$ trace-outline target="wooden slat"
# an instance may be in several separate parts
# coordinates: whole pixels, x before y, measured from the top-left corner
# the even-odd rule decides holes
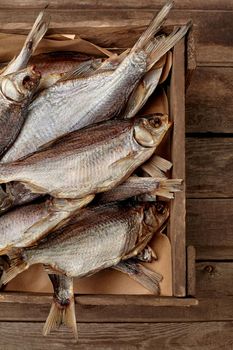
[[[185,80],[184,82],[185,66],[184,58],[185,44],[183,39],[175,47],[173,51],[173,67],[171,77],[170,106],[170,118],[174,123],[172,136],[171,155],[171,159],[173,163],[172,174],[172,178],[180,178],[185,180],[185,102],[184,98],[185,90]],[[178,193],[175,199],[171,204],[170,222],[169,229],[171,233],[170,238],[172,250],[172,265],[173,287],[173,295],[182,297],[186,295],[186,256],[185,227],[185,186],[183,192]]]
[[[233,67],[198,67],[194,73],[186,96],[186,132],[206,132],[229,133],[233,133],[232,113],[233,107],[232,90],[233,92]]]
[[[203,197],[201,198],[232,197],[233,181],[232,173],[233,169],[233,155],[232,151],[233,147],[233,138],[221,137],[215,137],[211,138],[186,138],[186,153],[187,175],[187,194],[189,198],[196,198]]]
[[[231,260],[232,262],[233,256],[233,251],[232,246],[227,247],[225,246],[210,246],[212,247],[206,246],[198,246],[196,250],[196,256],[197,260],[212,260],[216,261],[227,260],[225,261]]]
[[[76,298],[78,303],[82,305],[103,306],[122,306],[126,305],[155,306],[162,307],[173,306],[178,307],[176,306],[187,307],[197,305],[198,301],[194,298],[183,298],[165,297],[157,298],[153,296],[135,295],[96,295],[78,295]],[[44,295],[40,295],[36,293],[11,293],[3,292],[0,296],[0,302],[4,303],[8,303],[31,304],[35,304],[42,305],[51,301],[51,296],[46,294]]]
[[[187,295],[190,296],[195,296],[196,294],[196,252],[194,246],[188,246],[187,249]]]
[[[215,321],[220,321],[233,320],[233,297],[218,298],[220,297],[211,298],[212,296],[198,297],[199,305],[188,307],[167,307],[130,305],[118,306],[109,305],[109,306],[82,305],[79,303],[77,297],[76,311],[76,315],[78,322],[155,322],[174,322]],[[46,301],[46,304],[31,304],[29,308],[29,304],[11,303],[0,303],[0,321],[45,321],[49,312],[50,306]],[[229,283],[232,283],[232,279]]]
[[[49,8],[72,9],[85,9],[92,8],[97,10],[109,8],[110,9],[132,8],[145,9],[150,8],[154,8],[158,9],[164,5],[166,1],[164,0],[146,0],[142,1],[134,0],[119,0],[115,1],[103,0],[100,1],[96,0],[78,0],[80,1],[68,0],[64,1],[58,0],[49,0]],[[174,5],[176,9],[214,10],[233,10],[233,4],[232,0],[213,0],[206,2],[201,1],[203,0],[176,0]],[[47,0],[39,0],[35,1],[31,0],[1,0],[0,8],[36,8],[40,9],[44,7],[48,4]]]
[[[116,10],[110,9],[100,11],[83,9],[77,10],[55,10],[51,9],[52,19],[50,32],[55,32],[78,33],[83,37],[105,46],[114,46],[127,47],[132,45],[155,13],[155,10],[124,10],[120,9]],[[174,10],[169,18],[168,23],[184,23],[191,18],[194,23],[194,34],[197,45],[197,60],[200,64],[205,65],[210,63],[216,65],[231,65],[233,61],[233,52],[232,48],[233,42],[233,37],[230,33],[232,28],[232,12],[220,11],[202,11]],[[14,10],[9,10],[5,9],[0,11],[0,23],[1,31],[24,33],[30,28],[38,10],[32,9],[17,9],[17,17]],[[108,32],[108,37],[105,36]]]
[[[125,324],[113,323],[103,323],[105,324],[92,323],[86,324],[82,323],[78,325],[79,335],[79,342],[75,344],[70,331],[65,329],[56,331],[47,337],[41,335],[42,323],[25,323],[5,322],[0,324],[1,344],[1,349],[7,349],[12,350],[16,349],[33,350],[55,349],[57,350],[70,349],[107,350],[156,349],[165,350],[192,349],[200,349],[200,343],[202,349],[221,350],[228,350],[232,349],[233,343],[233,322],[176,323],[136,324],[129,323]]]
[[[233,216],[233,199],[188,199],[187,204],[187,244],[195,245],[197,252],[197,259],[215,259],[217,260],[222,259],[233,259],[233,223],[231,219]]]
[[[208,295],[213,296],[224,297],[229,296],[233,296],[232,282],[233,280],[233,262],[204,262],[202,263],[197,263],[196,268],[196,277],[197,283],[196,288],[197,292],[197,296],[203,296],[207,297]],[[232,312],[233,310],[233,303],[232,305]]]

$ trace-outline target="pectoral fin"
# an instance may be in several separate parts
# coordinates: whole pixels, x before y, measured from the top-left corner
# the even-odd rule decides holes
[[[131,278],[138,282],[152,293],[156,295],[160,295],[160,287],[159,283],[161,282],[163,278],[162,275],[154,271],[152,271],[147,268],[141,264],[137,263],[133,260],[131,259],[120,263],[114,267],[113,268],[126,274]]]

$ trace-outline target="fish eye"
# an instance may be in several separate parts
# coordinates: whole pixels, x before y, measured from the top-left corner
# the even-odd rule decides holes
[[[22,85],[27,89],[31,89],[33,87],[33,83],[30,76],[28,75],[27,75],[23,78]]]
[[[160,127],[162,123],[160,118],[158,117],[154,118],[151,118],[149,121],[150,125],[154,128],[158,128]]]
[[[158,214],[165,214],[166,209],[165,205],[159,202],[154,206],[156,206],[156,210]]]

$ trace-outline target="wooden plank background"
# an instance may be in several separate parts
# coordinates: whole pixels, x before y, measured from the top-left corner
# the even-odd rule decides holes
[[[75,346],[69,333],[64,329],[46,338],[41,337],[41,328],[49,310],[49,304],[39,305],[0,303],[0,349],[61,349],[121,349],[125,350],[156,349],[228,350],[233,349],[233,227],[232,219],[233,211],[233,126],[232,119],[233,101],[232,97],[233,85],[233,0],[176,0],[170,19],[181,22],[192,17],[197,51],[197,67],[187,94],[186,113],[187,217],[187,242],[197,248],[196,270],[197,274],[197,296],[200,301],[199,306],[185,307],[162,307],[126,305],[123,309],[112,305],[106,306],[84,305],[77,299],[77,315],[80,338],[79,344]],[[61,28],[61,23],[66,23],[65,29],[68,33],[77,28],[82,36],[88,37],[89,25],[107,28],[114,38],[107,41],[103,37],[101,29],[95,30],[96,38],[105,45],[120,44],[123,48],[129,40],[133,42],[155,12],[165,2],[161,0],[102,0],[82,0],[76,1],[48,0],[0,0],[0,28],[6,32],[17,26],[22,33],[24,28],[29,28],[38,10],[49,4],[49,10],[52,15],[52,32]],[[126,31],[130,25],[133,29]]]

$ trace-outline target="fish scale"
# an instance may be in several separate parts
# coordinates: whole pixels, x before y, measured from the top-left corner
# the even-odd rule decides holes
[[[22,157],[37,150],[42,145],[54,138],[58,137],[74,129],[83,127],[94,121],[97,122],[117,114],[137,82],[147,67],[143,53],[143,59],[135,64],[131,57],[127,57],[117,69],[110,75],[103,72],[85,79],[77,79],[58,83],[42,92],[32,104],[29,108],[27,119],[21,132],[14,145],[3,158],[1,162],[9,162]],[[127,74],[130,69],[130,65],[133,66],[134,74]],[[140,61],[143,68],[140,71]],[[48,118],[50,122],[47,124]]]
[[[154,116],[127,121],[115,120],[105,122],[70,133],[48,145],[34,154],[12,163],[0,164],[0,183],[14,181],[19,181],[23,183],[35,193],[48,193],[55,197],[62,198],[81,198],[89,194],[94,194],[108,190],[120,183],[152,155],[168,129],[170,125],[167,116],[159,116]],[[135,136],[140,142],[140,138],[145,139],[146,144],[144,146],[137,142]],[[157,128],[153,121],[154,120],[160,123]],[[96,158],[99,159],[96,167]]]
[[[62,230],[55,234],[47,240],[38,245],[38,248],[25,250],[24,254],[29,263],[39,263],[50,264],[52,260],[55,265],[59,255],[59,268],[63,267],[68,271],[79,277],[88,274],[92,271],[110,266],[118,262],[125,251],[131,250],[136,243],[140,225],[143,218],[143,213],[141,209],[136,210],[132,207],[126,208],[113,205],[108,214],[108,205],[98,208],[91,221],[87,218],[82,221],[82,212],[79,220],[77,216],[76,222],[66,229]],[[63,252],[69,251],[69,263],[65,255],[63,257]],[[86,259],[91,254],[93,258]],[[115,237],[114,242],[114,246],[112,243],[113,237]]]

